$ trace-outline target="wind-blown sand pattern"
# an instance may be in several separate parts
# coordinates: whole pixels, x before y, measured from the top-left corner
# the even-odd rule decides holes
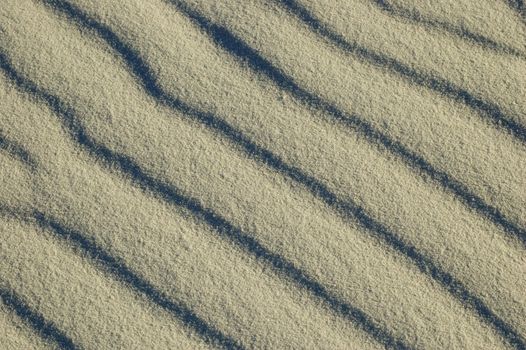
[[[526,349],[526,25],[524,5],[518,1],[481,2],[472,0],[431,2],[408,0],[247,0],[241,1],[163,0],[5,0],[0,6],[0,349],[209,349]]]

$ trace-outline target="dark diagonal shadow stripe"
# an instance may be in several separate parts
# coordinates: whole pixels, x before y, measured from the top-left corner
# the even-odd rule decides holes
[[[113,256],[83,233],[70,229],[53,219],[40,212],[35,212],[34,217],[41,228],[48,230],[60,239],[64,240],[104,269],[108,272],[117,280],[124,283],[137,293],[144,296],[151,302],[169,313],[179,320],[187,327],[194,330],[198,335],[208,343],[222,348],[233,349],[244,349],[235,340],[223,334],[219,330],[208,324],[187,307],[171,300],[156,288],[149,282],[139,276],[121,261]]]
[[[94,265],[100,267],[115,279],[173,316],[180,321],[187,327],[193,330],[205,341],[220,348],[240,350],[245,349],[233,339],[226,336],[212,326],[209,325],[188,308],[171,300],[149,282],[137,274],[119,259],[113,256],[107,251],[92,240],[89,235],[67,227],[55,219],[39,211],[30,211],[17,209],[0,203],[0,217],[6,217],[36,225],[45,231],[50,233],[57,238],[65,242],[76,252],[83,257],[89,258]]]
[[[523,0],[502,0],[507,3],[509,7],[515,11],[524,24],[526,24],[526,11],[525,7],[524,2]]]
[[[484,100],[459,87],[445,79],[423,73],[416,70],[392,58],[373,51],[365,47],[349,41],[345,37],[340,34],[335,32],[317,18],[304,7],[294,0],[271,0],[280,5],[306,25],[312,31],[338,47],[343,51],[371,64],[377,66],[384,68],[414,85],[432,90],[444,97],[465,105],[478,113],[478,115],[491,122],[498,128],[512,135],[524,144],[526,144],[526,128],[508,116],[495,104]]]
[[[20,90],[36,98],[47,105],[57,116],[69,132],[72,139],[92,156],[95,161],[100,162],[107,168],[117,170],[137,186],[172,205],[186,209],[196,218],[207,224],[222,237],[236,245],[265,265],[270,266],[277,274],[289,280],[299,288],[305,290],[319,300],[334,312],[352,322],[386,347],[404,349],[412,348],[394,337],[391,333],[380,326],[361,310],[341,300],[309,275],[281,256],[270,251],[250,235],[235,226],[211,210],[202,207],[198,200],[186,196],[173,185],[169,185],[147,174],[137,163],[127,156],[113,151],[103,145],[98,143],[87,134],[73,110],[57,97],[39,88],[31,81],[20,75],[14,68],[5,54],[0,53],[0,67]],[[227,342],[216,340],[219,343]]]
[[[68,336],[51,322],[47,320],[39,313],[31,308],[17,295],[12,291],[0,287],[0,298],[6,306],[28,325],[31,329],[43,339],[53,343],[60,348],[69,350],[80,349]],[[2,343],[0,338],[0,348]]]
[[[32,157],[29,152],[20,145],[13,141],[5,137],[0,130],[0,148],[6,151],[9,155],[18,160],[24,164],[31,169],[34,169],[36,166],[36,161]]]
[[[486,49],[501,54],[506,54],[521,58],[522,59],[526,59],[525,54],[507,45],[495,41],[483,35],[475,33],[464,27],[455,25],[441,20],[427,17],[423,15],[415,9],[407,9],[400,6],[392,4],[387,0],[371,0],[373,4],[374,4],[393,18],[400,18],[427,28],[441,30],[474,44]]]

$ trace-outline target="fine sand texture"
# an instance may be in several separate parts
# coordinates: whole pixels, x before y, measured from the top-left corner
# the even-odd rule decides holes
[[[62,349],[526,349],[526,8],[520,0],[228,0],[1,0],[0,5],[0,350]]]

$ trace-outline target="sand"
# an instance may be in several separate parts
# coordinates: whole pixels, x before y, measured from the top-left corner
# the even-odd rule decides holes
[[[0,349],[187,349],[210,348],[245,349],[526,349],[526,25],[521,8],[502,0],[486,4],[470,0],[434,3],[405,0],[302,1],[284,0],[208,1],[6,0],[0,10]]]

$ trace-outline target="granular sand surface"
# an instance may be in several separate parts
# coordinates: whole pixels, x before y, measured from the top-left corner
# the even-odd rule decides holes
[[[428,0],[225,0],[2,0],[0,10],[0,349],[526,349],[526,10],[522,1]]]

